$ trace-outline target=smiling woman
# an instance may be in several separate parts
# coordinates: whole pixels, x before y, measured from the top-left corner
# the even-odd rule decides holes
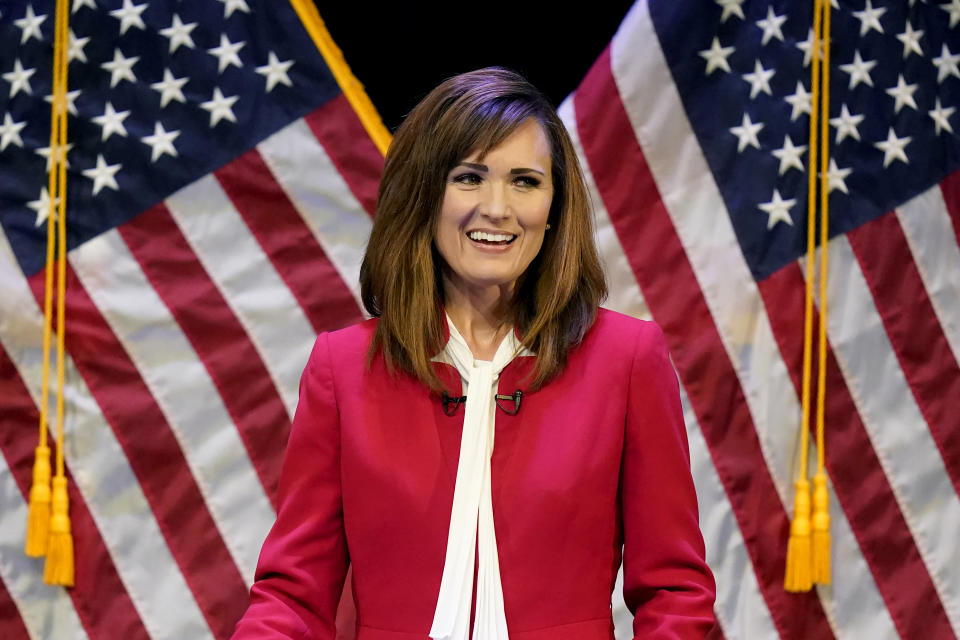
[[[492,302],[512,300],[514,285],[541,249],[553,195],[550,145],[539,122],[532,118],[526,120],[507,138],[482,158],[476,151],[450,171],[437,224],[435,244],[444,262],[442,278],[448,312],[473,302],[488,306]],[[467,342],[481,359],[491,359],[497,344],[484,344],[468,333]],[[461,317],[461,322],[453,321],[462,329],[468,319]]]
[[[388,366],[411,372],[434,391],[443,390],[429,360],[447,341],[444,308],[473,350],[488,360],[510,328],[516,326],[526,347],[538,354],[532,386],[536,389],[561,369],[570,348],[582,339],[607,291],[593,239],[591,211],[579,164],[565,127],[543,95],[519,75],[503,69],[491,68],[450,78],[429,94],[410,114],[398,130],[387,155],[371,237],[361,271],[361,292],[366,309],[379,320],[370,354],[382,353]],[[511,234],[517,238],[502,245],[468,236],[468,232]],[[478,310],[480,315],[460,312],[465,308]]]
[[[661,332],[655,325],[597,308],[607,289],[593,242],[591,213],[581,172],[566,130],[544,97],[520,76],[494,67],[450,78],[427,96],[401,125],[387,154],[372,233],[361,271],[362,298],[372,320],[319,337],[301,380],[300,397],[282,473],[277,522],[263,545],[249,607],[234,638],[335,638],[335,611],[349,560],[352,564],[357,640],[612,640],[611,593],[622,560],[624,601],[633,613],[635,638],[703,638],[713,626],[714,581],[705,561],[677,384]]]

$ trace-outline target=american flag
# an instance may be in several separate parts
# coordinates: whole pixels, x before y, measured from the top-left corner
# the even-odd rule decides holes
[[[0,638],[226,638],[245,607],[260,545],[275,517],[277,475],[297,399],[298,379],[317,333],[361,320],[356,281],[383,161],[291,4],[266,0],[208,0],[192,2],[72,0],[70,17],[67,338],[65,449],[76,552],[76,588],[66,590],[43,585],[43,561],[23,556],[25,520],[41,383],[41,341],[48,145],[54,17],[52,0],[0,3],[0,448]]]
[[[275,515],[273,487],[302,369],[315,333],[360,319],[356,281],[382,161],[294,13],[283,3],[229,0],[189,2],[73,0],[71,83],[76,113],[70,120],[67,460],[77,552],[77,587],[67,590],[43,586],[41,563],[22,555],[32,449],[35,445],[41,362],[44,148],[48,143],[52,1],[0,6],[0,249],[0,638],[225,637],[243,609],[259,546]],[[953,638],[960,632],[960,441],[960,368],[960,187],[955,110],[960,90],[960,2],[840,3],[833,12],[831,111],[831,211],[827,463],[832,485],[834,585],[808,594],[787,595],[782,583],[799,414],[807,144],[812,8],[796,2],[640,1],[561,113],[578,146],[596,207],[597,236],[611,287],[609,307],[661,323],[680,378],[708,556],[718,582],[717,617],[726,638]],[[614,595],[618,637],[629,637],[627,614]]]
[[[960,2],[834,1],[831,45],[829,301],[825,463],[830,478],[834,576],[832,586],[796,596],[782,589],[799,426],[805,252],[807,131],[809,126],[812,2],[640,1],[633,7],[611,43],[561,112],[578,139],[597,203],[600,243],[612,284],[611,307],[651,317],[664,329],[681,383],[708,558],[718,580],[717,618],[727,638],[955,638],[960,631],[960,302],[960,145],[960,68]]]

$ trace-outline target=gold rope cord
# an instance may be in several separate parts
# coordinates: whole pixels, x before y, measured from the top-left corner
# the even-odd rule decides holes
[[[70,530],[69,509],[64,463],[64,385],[66,254],[66,171],[68,58],[68,0],[57,0],[56,5],[52,78],[52,94],[50,145],[50,167],[48,171],[48,193],[46,266],[44,299],[43,364],[39,433],[39,443],[35,453],[32,486],[30,492],[25,554],[36,557],[46,556],[44,579],[48,584],[72,586],[74,581],[73,543]],[[53,314],[54,265],[56,266],[57,376],[56,430],[57,434],[56,471],[51,484],[50,450],[47,443],[50,372],[49,361]],[[56,246],[56,263],[53,255]]]
[[[800,462],[795,481],[794,509],[787,552],[784,584],[786,591],[801,592],[810,590],[814,583],[830,584],[830,550],[828,494],[824,464],[824,447],[827,291],[827,245],[829,225],[829,178],[829,108],[830,0],[814,0],[811,84],[811,106],[809,140],[807,218],[807,246],[805,268],[804,329],[800,438]],[[818,168],[820,180],[820,263],[819,276],[820,320],[818,324],[818,358],[816,411],[817,469],[814,479],[813,512],[811,519],[811,492],[808,477],[809,430],[811,411],[811,399],[815,270],[817,211],[816,195]]]

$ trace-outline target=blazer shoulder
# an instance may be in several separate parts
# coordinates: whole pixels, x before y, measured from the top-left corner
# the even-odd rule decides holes
[[[593,324],[578,347],[570,355],[576,358],[599,359],[606,367],[620,366],[617,370],[624,373],[635,368],[638,363],[654,358],[659,360],[667,358],[667,349],[663,334],[658,325],[654,321],[640,319],[607,309],[600,308]]]
[[[358,357],[365,359],[368,348],[371,343],[378,320],[376,317],[339,329],[321,334],[317,340],[323,339],[325,334],[329,347],[331,360],[335,362],[341,362],[345,359],[352,359]]]
[[[627,344],[634,342],[655,346],[664,342],[663,332],[654,321],[641,319],[611,310],[599,307],[597,317],[589,333],[594,334],[599,338]]]

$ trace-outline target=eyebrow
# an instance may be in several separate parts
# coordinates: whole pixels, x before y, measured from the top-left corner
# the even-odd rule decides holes
[[[489,172],[489,167],[483,164],[463,161],[458,164],[461,166],[484,172]],[[510,170],[510,175],[519,174],[523,174],[533,172],[541,175],[545,175],[544,171],[532,168],[515,168]]]

